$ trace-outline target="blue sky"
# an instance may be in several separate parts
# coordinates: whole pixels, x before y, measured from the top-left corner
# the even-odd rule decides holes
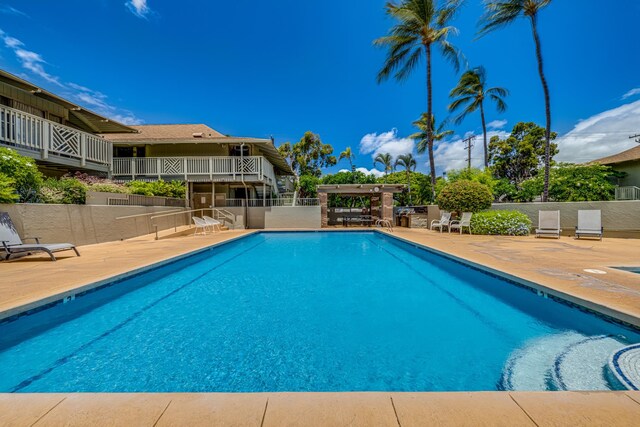
[[[108,116],[130,123],[205,123],[225,134],[276,138],[276,144],[298,140],[307,129],[315,132],[338,153],[348,145],[357,153],[356,166],[372,169],[372,157],[378,152],[404,153],[414,145],[405,137],[414,131],[411,124],[426,108],[425,74],[423,65],[403,84],[392,81],[377,85],[375,78],[385,52],[372,46],[372,40],[385,34],[393,22],[385,16],[383,0],[354,0],[343,2],[317,2],[293,0],[176,1],[162,0],[126,0],[0,1],[0,67]],[[555,0],[540,16],[540,31],[552,97],[553,129],[562,135],[560,160],[586,161],[634,146],[629,134],[640,133],[640,82],[637,27],[640,11],[638,0],[615,0],[615,9],[598,0],[568,1]],[[529,24],[524,21],[474,41],[482,0],[469,0],[454,23],[461,33],[450,40],[464,52],[471,66],[483,65],[487,69],[489,84],[509,88],[508,111],[500,115],[490,106],[486,117],[493,125],[492,134],[503,134],[519,121],[544,122],[544,107]],[[479,116],[470,116],[461,126],[455,127],[456,135],[436,147],[438,171],[465,166],[465,154],[460,137],[470,132],[481,133]],[[460,76],[436,54],[434,61],[434,106],[438,119],[446,117],[447,94]],[[474,164],[481,164],[480,138],[473,153]],[[427,171],[426,157],[421,156],[418,170]],[[344,161],[331,171],[347,167]]]

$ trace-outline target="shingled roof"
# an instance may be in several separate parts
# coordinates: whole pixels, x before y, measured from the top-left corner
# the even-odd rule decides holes
[[[598,163],[604,165],[609,165],[627,162],[640,160],[640,146],[638,146],[614,155],[595,160],[591,163]]]
[[[225,138],[225,136],[217,131],[203,124],[159,124],[155,125],[135,125],[129,126],[138,131],[137,133],[128,133],[105,135],[105,137],[115,142],[120,141],[134,142],[135,141],[169,141],[203,139]]]

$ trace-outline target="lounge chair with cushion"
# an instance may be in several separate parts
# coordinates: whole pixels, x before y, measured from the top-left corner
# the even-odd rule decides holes
[[[221,229],[222,223],[219,221],[211,217],[207,216],[203,216],[202,218],[207,224],[207,225],[211,227],[212,231],[221,231]]]
[[[551,237],[560,238],[561,229],[560,226],[560,211],[556,210],[557,211],[539,211],[539,217],[538,226],[535,231],[536,233],[536,237]]]
[[[451,218],[451,214],[450,212],[446,212],[442,211],[440,220],[433,220],[430,225],[430,229],[433,230],[435,226],[436,227],[439,228],[440,232],[442,232],[443,227],[449,227]]]
[[[590,237],[602,239],[603,235],[603,229],[601,219],[601,210],[578,210],[578,224],[575,233],[575,238],[578,239],[582,237]]]
[[[459,229],[461,235],[464,227],[467,227],[469,231],[469,234],[472,234],[471,229],[471,224],[470,222],[473,214],[470,212],[463,212],[462,216],[460,220],[455,220],[450,222],[449,229],[449,233],[453,229]]]
[[[8,213],[6,212],[0,212],[0,240],[5,253],[5,260],[7,260],[13,255],[21,253],[25,253],[30,254],[36,252],[46,252],[50,257],[52,261],[56,261],[56,257],[54,256],[54,252],[69,250],[75,251],[76,255],[80,255],[75,245],[68,243],[46,244],[40,243],[40,237],[25,237],[25,239],[32,239],[36,242],[32,244],[24,244],[17,231]]]

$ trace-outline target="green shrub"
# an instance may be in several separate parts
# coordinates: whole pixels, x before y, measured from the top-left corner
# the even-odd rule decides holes
[[[44,182],[40,190],[40,197],[44,203],[67,204],[85,204],[86,198],[87,186],[81,182],[73,178],[63,178],[59,180],[54,178],[47,178]]]
[[[485,211],[474,214],[471,220],[471,229],[473,234],[490,235],[509,235],[520,236],[529,235],[532,222],[527,215],[518,211],[494,210],[496,211]]]
[[[116,193],[125,194],[130,193],[129,188],[123,185],[112,183],[98,183],[96,184],[92,184],[88,186],[88,191],[99,192]]]
[[[6,175],[0,172],[0,203],[14,203],[19,200],[19,196],[16,191],[15,186],[15,181]]]
[[[186,188],[184,182],[176,181],[167,182],[162,180],[150,182],[140,181],[132,181],[126,184],[131,194],[136,194],[148,196],[158,196],[178,198],[185,198],[186,194]]]
[[[453,212],[477,212],[489,208],[493,200],[493,194],[488,186],[475,181],[465,180],[459,180],[448,184],[441,190],[437,197],[437,203],[440,209]]]
[[[0,148],[0,173],[10,177],[14,182],[13,186],[19,197],[19,202],[34,202],[38,201],[38,192],[43,180],[42,174],[38,169],[33,159],[19,154],[14,150],[7,148]]]
[[[316,177],[312,175],[303,175],[299,177],[298,185],[299,197],[302,198],[317,198],[317,187],[320,183],[320,178]]]

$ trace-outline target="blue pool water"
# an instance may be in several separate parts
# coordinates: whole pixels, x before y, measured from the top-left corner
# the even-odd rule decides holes
[[[616,387],[605,367],[610,353],[640,339],[637,332],[536,294],[527,289],[376,232],[317,232],[313,233],[259,233],[194,255],[47,309],[0,324],[0,392],[214,392],[309,391],[405,391],[527,389],[601,389]]]

